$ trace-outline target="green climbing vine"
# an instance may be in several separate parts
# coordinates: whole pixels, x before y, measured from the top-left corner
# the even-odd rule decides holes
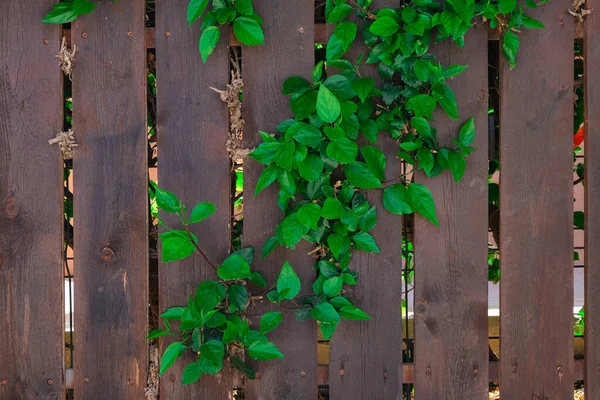
[[[216,209],[211,203],[199,203],[189,212],[176,195],[152,185],[158,209],[179,216],[179,227],[168,227],[160,218],[163,262],[177,261],[197,253],[215,270],[218,279],[201,282],[185,306],[169,308],[162,315],[165,328],[152,331],[147,338],[174,336],[179,338],[167,347],[161,359],[160,374],[164,373],[184,352],[191,350],[198,357],[184,369],[182,384],[196,382],[204,374],[214,374],[222,370],[224,359],[252,380],[256,373],[243,357],[266,361],[284,356],[265,335],[282,323],[283,312],[269,312],[261,316],[258,329],[252,329],[246,311],[255,301],[264,297],[285,310],[293,309],[298,320],[314,319],[319,322],[324,339],[331,338],[341,320],[369,320],[370,316],[353,304],[346,287],[356,285],[359,276],[351,266],[354,251],[379,252],[379,247],[370,232],[377,224],[377,211],[364,194],[370,190],[380,191],[385,209],[396,215],[416,213],[438,226],[434,200],[427,187],[412,181],[413,172],[420,169],[429,178],[449,170],[456,182],[464,175],[467,157],[474,151],[475,121],[471,117],[459,130],[450,148],[440,146],[436,130],[431,124],[434,110],[439,106],[452,120],[459,118],[456,97],[446,82],[468,68],[461,65],[442,66],[428,50],[437,41],[452,40],[461,48],[464,44],[464,36],[473,24],[486,19],[503,34],[503,51],[512,69],[516,64],[520,29],[525,28],[543,28],[542,23],[525,14],[525,10],[543,4],[527,0],[525,8],[513,0],[448,0],[442,5],[438,0],[413,0],[398,8],[371,9],[372,0],[327,0],[325,13],[328,23],[336,25],[326,47],[326,59],[315,66],[311,82],[301,77],[291,77],[283,83],[283,94],[289,96],[293,118],[281,122],[273,134],[260,132],[263,141],[249,156],[265,166],[255,188],[255,197],[276,181],[279,185],[277,202],[285,217],[262,247],[261,258],[265,258],[279,246],[293,249],[303,240],[314,244],[316,278],[309,296],[299,296],[301,283],[292,265],[284,263],[274,285],[268,289],[265,277],[251,269],[255,249],[244,248],[231,254],[218,266],[208,258],[189,227],[209,217]],[[231,24],[238,39],[249,46],[263,43],[262,20],[254,11],[251,0],[212,0],[208,13],[209,0],[190,0],[187,16],[189,26],[199,20],[202,32],[199,43],[202,60],[206,61],[217,45],[222,25]],[[93,10],[96,5],[87,0],[58,3],[43,21],[53,23],[66,23]],[[408,170],[396,176],[386,176],[387,157],[377,146],[381,135],[390,135],[399,145],[393,154],[406,162]],[[344,58],[358,36],[364,49],[356,59]],[[379,79],[366,75],[367,66],[378,71]],[[340,72],[326,77],[334,68]],[[262,288],[256,293],[251,293],[250,288]]]

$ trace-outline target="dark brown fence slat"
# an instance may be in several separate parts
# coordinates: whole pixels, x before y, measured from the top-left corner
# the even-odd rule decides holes
[[[600,257],[599,241],[600,237],[600,116],[598,112],[600,108],[600,76],[598,68],[600,64],[600,16],[591,14],[586,17],[584,27],[584,52],[585,62],[584,66],[585,92],[584,96],[585,106],[585,219],[585,324],[585,393],[587,397],[593,399],[600,398]],[[585,4],[588,10],[598,6],[595,2],[589,1]]]
[[[230,247],[231,189],[230,164],[226,146],[229,122],[227,107],[210,87],[223,89],[229,80],[229,57],[227,29],[221,29],[221,42],[204,65],[198,50],[198,42],[200,35],[199,22],[188,28],[186,18],[187,0],[168,0],[157,3],[157,72],[157,107],[159,154],[158,178],[160,187],[175,193],[190,210],[199,202],[211,202],[217,206],[217,212],[208,219],[189,228],[198,236],[200,246],[211,260],[217,265],[227,257]],[[170,307],[187,304],[188,296],[194,293],[199,283],[209,279],[217,279],[216,273],[199,255],[184,260],[159,264],[159,303],[161,312]],[[189,353],[185,360],[179,360],[161,379],[161,398],[170,399],[198,398],[215,399],[225,399],[230,397],[233,384],[231,371],[226,363],[222,372],[214,377],[205,374],[197,383],[187,386],[181,384],[182,373],[187,363],[194,359]],[[161,213],[162,217],[170,227],[179,225],[177,216]],[[161,341],[161,354],[173,339]]]
[[[62,82],[61,73],[54,57],[60,46],[61,28],[39,22],[55,2],[51,0],[35,0],[24,4],[20,2],[1,2],[0,7],[0,50],[4,56],[0,66],[0,328],[3,337],[0,343],[0,399],[22,400],[34,398],[52,399],[63,397],[64,312],[63,291],[63,210],[62,157],[57,146],[49,146],[48,141],[62,130]]]
[[[254,4],[256,12],[264,19],[265,45],[249,48],[243,46],[243,77],[244,81],[243,116],[246,121],[244,147],[252,148],[260,143],[259,129],[271,133],[276,133],[275,127],[283,120],[292,116],[288,98],[281,94],[282,84],[288,77],[298,75],[310,79],[314,61],[314,10],[312,0],[263,0]],[[285,312],[283,323],[269,335],[286,358],[255,364],[260,377],[255,380],[246,382],[246,399],[317,399],[317,345],[316,324],[312,321],[296,322],[294,312]],[[307,255],[308,246],[301,244],[293,251],[278,250],[263,261],[259,262],[260,251],[266,239],[274,234],[276,226],[284,217],[276,202],[278,192],[274,185],[261,193],[258,198],[253,197],[255,185],[264,167],[247,157],[244,166],[244,246],[252,246],[256,248],[255,268],[265,276],[270,287],[286,259],[294,267],[302,282],[301,294],[308,292],[315,278],[312,258]],[[255,305],[254,313],[260,313],[271,308],[268,303]]]
[[[476,137],[473,146],[478,150],[467,157],[467,168],[460,182],[456,183],[449,171],[431,179],[418,172],[415,179],[429,188],[435,198],[439,228],[418,215],[415,219],[415,391],[426,399],[485,399],[488,391],[487,258],[488,205],[487,194],[488,155],[487,116],[488,103],[487,88],[487,31],[482,25],[474,28],[465,36],[465,45],[462,50],[454,43],[446,41],[436,46],[434,52],[442,65],[460,64],[469,66],[462,74],[449,80],[448,85],[455,91],[459,109],[459,120],[452,120],[440,109],[436,110],[434,122],[441,145],[455,148],[452,139],[456,138],[460,129],[471,117],[475,118]]]
[[[574,366],[573,339],[573,137],[573,19],[566,11],[570,3],[557,1],[547,3],[535,10],[527,12],[544,23],[546,29],[527,30],[522,33],[517,67],[510,71],[506,60],[502,57],[500,75],[500,134],[501,274],[501,384],[502,399],[573,399]]]
[[[352,258],[351,266],[359,275],[356,287],[351,289],[354,303],[372,317],[372,321],[342,321],[331,340],[330,350],[329,383],[330,399],[355,399],[362,398],[395,399],[402,397],[402,329],[401,308],[402,256],[401,252],[402,236],[402,218],[386,211],[383,206],[382,191],[372,191],[366,195],[370,203],[376,206],[379,224],[371,232],[381,250],[379,254],[357,251]],[[386,156],[386,179],[393,179],[401,174],[401,162],[396,156],[398,149],[397,144],[389,135],[382,133],[378,139],[378,146]],[[360,33],[353,47],[344,58],[355,62],[365,48]],[[395,8],[399,6],[399,0],[375,0],[370,9],[379,9],[385,7]],[[361,73],[365,76],[370,76],[380,82],[378,72],[374,66],[362,66]],[[332,32],[336,25],[328,25],[328,31]],[[361,22],[357,17],[356,21],[360,26]],[[365,140],[361,145],[367,145]]]
[[[147,359],[147,296],[148,274],[146,85],[144,33],[144,0],[104,2],[90,14],[79,18],[73,25],[74,43],[77,47],[77,65],[73,77],[73,115],[75,136],[79,144],[74,158],[74,184],[78,194],[74,202],[75,240],[77,271],[75,278],[75,399],[132,399],[143,398],[146,381]]]

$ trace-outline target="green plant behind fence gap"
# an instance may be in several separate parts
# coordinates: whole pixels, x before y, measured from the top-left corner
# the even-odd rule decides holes
[[[252,380],[256,372],[244,360],[245,353],[252,359],[265,361],[285,357],[265,335],[280,324],[284,316],[283,312],[268,312],[261,317],[258,329],[252,329],[245,312],[252,302],[265,297],[285,310],[293,309],[298,320],[312,319],[319,321],[324,338],[331,338],[341,320],[370,320],[369,316],[346,296],[346,287],[357,283],[359,276],[352,268],[353,251],[380,252],[379,247],[370,232],[377,224],[377,209],[367,201],[365,191],[379,190],[385,209],[397,215],[416,213],[438,226],[434,199],[426,187],[411,181],[412,171],[421,170],[430,178],[448,171],[458,183],[464,174],[467,158],[474,150],[475,122],[472,117],[460,129],[451,148],[440,147],[435,128],[431,126],[434,110],[439,107],[452,119],[459,118],[456,97],[445,81],[463,72],[468,66],[456,65],[442,66],[428,50],[433,44],[443,40],[452,40],[461,48],[464,44],[464,35],[475,22],[484,19],[503,33],[503,51],[512,69],[516,65],[519,42],[518,34],[522,28],[544,28],[540,22],[526,15],[524,11],[542,4],[527,0],[525,9],[514,0],[455,0],[442,3],[431,0],[414,0],[399,8],[370,9],[372,0],[326,0],[327,23],[336,24],[326,48],[326,60],[315,67],[311,83],[302,77],[291,77],[283,83],[283,94],[289,96],[291,110],[295,117],[281,122],[273,134],[260,132],[263,142],[249,155],[265,167],[256,185],[255,196],[277,181],[280,188],[277,201],[285,217],[261,249],[262,260],[280,245],[293,249],[303,240],[314,243],[318,275],[309,296],[300,296],[300,281],[293,267],[286,261],[274,285],[268,289],[263,275],[251,270],[255,249],[245,248],[232,253],[218,266],[207,258],[188,226],[204,221],[216,210],[211,203],[199,203],[189,212],[175,195],[152,185],[151,192],[159,209],[178,215],[181,226],[174,230],[159,220],[166,232],[159,234],[162,242],[161,258],[165,262],[175,261],[198,253],[214,268],[218,279],[201,282],[185,306],[169,308],[161,315],[166,329],[153,330],[148,339],[171,335],[179,339],[167,347],[161,359],[160,374],[164,373],[184,352],[191,350],[197,355],[196,360],[185,367],[182,384],[194,383],[204,374],[214,374],[222,370],[224,359]],[[209,0],[190,0],[188,7],[188,26],[201,20],[200,53],[204,63],[218,44],[222,25],[232,24],[235,35],[244,45],[264,44],[263,21],[254,11],[251,0],[212,0],[209,12]],[[62,25],[92,11],[96,5],[88,0],[58,3],[43,21]],[[413,168],[398,176],[386,176],[386,157],[377,146],[379,135],[391,135],[398,143],[397,156]],[[368,49],[354,61],[343,58],[358,37]],[[377,69],[381,83],[362,75],[369,64]],[[248,292],[249,283],[264,289],[259,293]],[[342,71],[327,77],[323,74],[331,68]],[[360,25],[352,21],[354,13],[361,19]]]

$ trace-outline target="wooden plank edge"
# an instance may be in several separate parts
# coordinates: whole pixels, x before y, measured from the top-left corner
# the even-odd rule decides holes
[[[326,28],[327,24],[323,23],[317,23],[315,26],[315,43],[327,43],[327,30]],[[146,48],[151,49],[155,49],[155,41],[156,29],[153,27],[147,27],[145,33]],[[583,38],[584,24],[577,19],[575,21],[575,38]],[[499,38],[498,30],[490,28],[488,30],[488,40],[498,40]],[[241,44],[234,35],[232,31],[231,31],[229,36],[230,40],[229,42],[230,46],[240,46]],[[71,46],[71,29],[66,29],[62,31],[67,40],[68,46]],[[165,32],[164,35],[169,35],[171,32]]]
[[[317,369],[318,378],[317,380],[319,386],[327,386],[329,383],[329,365],[319,365]],[[415,377],[415,371],[414,364],[405,364],[403,366],[403,384],[409,384],[414,383]],[[489,382],[499,382],[499,361],[494,361],[489,363]],[[584,380],[584,360],[575,360],[575,370],[574,372],[575,380]],[[68,368],[65,373],[66,387],[68,390],[73,388],[74,373],[73,369]]]

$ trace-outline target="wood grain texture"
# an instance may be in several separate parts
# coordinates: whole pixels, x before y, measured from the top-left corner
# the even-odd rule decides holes
[[[75,242],[77,269],[75,280],[75,346],[74,359],[76,399],[142,399],[146,382],[147,358],[148,267],[147,188],[147,128],[144,29],[145,1],[135,0],[114,2],[105,0],[91,14],[80,17],[73,25],[74,43],[77,47],[77,64],[73,77],[73,116],[75,136],[79,144],[74,157],[74,185],[77,194],[74,200]]]
[[[501,91],[500,106],[500,193],[501,215],[500,229],[501,257],[501,383],[502,399],[543,399],[548,400],[573,398],[574,367],[573,316],[573,130],[573,19],[566,11],[571,2],[557,1],[547,3],[535,10],[527,10],[533,17],[542,21],[547,29],[525,30],[521,35],[517,67],[510,72],[505,58],[501,59],[500,82]]]
[[[584,269],[585,279],[585,395],[592,399],[600,399],[600,245],[600,76],[598,68],[600,64],[600,15],[586,15],[584,27],[584,52],[585,62],[584,67],[585,91],[584,95],[585,107],[585,186],[585,256]],[[600,2],[590,0],[586,2],[586,9],[598,8]]]
[[[292,76],[302,76],[310,80],[314,61],[314,17],[313,0],[262,0],[254,4],[256,12],[264,19],[265,45],[243,48],[243,77],[244,81],[243,116],[246,122],[244,140],[244,147],[252,148],[260,143],[259,129],[271,133],[276,133],[275,127],[282,121],[292,116],[288,98],[281,93],[283,81]],[[259,378],[246,382],[245,398],[256,400],[296,400],[317,398],[317,342],[316,325],[314,321],[296,321],[294,312],[285,312],[283,323],[269,335],[286,358],[255,364]],[[263,166],[247,157],[244,166],[244,228],[243,245],[255,247],[257,254],[254,267],[266,277],[268,286],[272,284],[286,259],[293,266],[302,282],[301,294],[308,292],[315,278],[313,266],[314,259],[307,255],[308,247],[305,243],[299,245],[295,251],[279,249],[263,261],[258,261],[261,249],[266,239],[274,234],[276,225],[283,219],[283,214],[276,204],[278,185],[273,185],[254,198],[253,194]],[[273,308],[266,302],[255,306],[251,312],[257,316]]]
[[[438,228],[417,214],[415,220],[415,389],[426,399],[440,398],[457,400],[486,398],[488,390],[488,343],[487,298],[488,277],[487,252],[488,225],[487,221],[488,205],[487,195],[488,157],[487,29],[482,24],[470,29],[465,38],[465,45],[462,50],[452,41],[445,41],[435,46],[432,51],[443,66],[457,64],[469,66],[462,74],[450,79],[446,82],[455,92],[459,109],[459,120],[451,120],[439,106],[434,115],[434,125],[441,146],[455,148],[452,139],[458,137],[459,130],[471,117],[475,118],[476,137],[473,145],[477,150],[466,159],[467,167],[461,181],[456,183],[449,170],[434,178],[427,178],[422,172],[416,173],[415,180],[429,188],[435,200],[439,224]]]
[[[55,2],[51,0],[36,0],[29,2],[0,2],[0,50],[3,54],[0,66],[0,327],[2,334],[0,349],[0,399],[61,399],[64,393],[63,374],[64,332],[63,295],[63,184],[62,157],[57,146],[49,146],[47,141],[62,130],[62,76],[54,57],[60,46],[61,28],[39,22]]]
[[[217,206],[217,211],[208,219],[190,227],[191,231],[197,235],[200,246],[216,266],[225,259],[230,250],[231,192],[230,163],[226,147],[229,125],[227,106],[210,87],[224,89],[229,79],[228,29],[221,29],[221,41],[204,65],[197,47],[200,35],[199,22],[188,28],[186,18],[187,0],[168,0],[157,3],[157,30],[162,33],[157,37],[157,98],[158,150],[159,157],[158,172],[159,186],[176,194],[190,210],[199,202],[211,202]],[[198,254],[184,260],[159,265],[159,306],[161,312],[171,307],[187,304],[188,297],[194,293],[199,283],[209,279],[217,279],[216,273]],[[233,385],[231,372],[226,362],[222,372],[213,377],[206,375],[193,385],[181,386],[182,371],[193,358],[191,352],[186,358],[175,363],[161,379],[161,398],[172,399],[200,398],[207,399],[228,399]],[[179,227],[178,217],[161,213],[168,226]],[[161,354],[174,339],[161,340]]]
[[[352,258],[351,266],[359,275],[356,287],[350,287],[353,303],[372,317],[372,321],[342,321],[331,340],[331,358],[329,374],[330,382],[329,392],[332,399],[400,399],[402,395],[402,328],[401,309],[402,291],[398,289],[402,279],[402,217],[390,214],[383,206],[382,191],[373,190],[366,193],[369,202],[377,208],[378,224],[371,232],[381,250],[380,254],[357,251]],[[388,134],[380,133],[377,146],[386,154],[386,179],[393,179],[401,174],[401,162],[396,156],[398,145]],[[365,49],[359,32],[355,43],[344,58],[354,62]],[[377,0],[370,8],[374,10],[386,7],[396,8],[401,3],[397,0]],[[363,66],[360,73],[364,76],[371,76],[380,84],[379,74],[373,66]],[[361,134],[360,145],[369,145]]]

